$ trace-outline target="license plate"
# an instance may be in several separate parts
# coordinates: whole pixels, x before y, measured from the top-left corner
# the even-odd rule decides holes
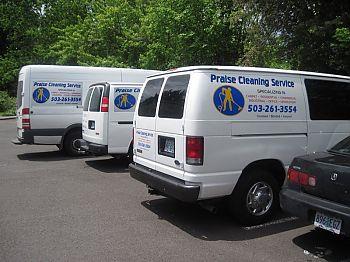
[[[170,139],[166,139],[164,148],[164,152],[171,153],[169,154],[174,154],[175,152],[174,140]]]
[[[339,234],[340,234],[341,227],[342,221],[339,219],[322,214],[323,213],[316,212],[314,223],[315,226],[334,233]]]

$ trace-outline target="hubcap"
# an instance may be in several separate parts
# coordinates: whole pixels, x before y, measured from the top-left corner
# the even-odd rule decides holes
[[[269,210],[272,205],[273,201],[273,191],[270,185],[265,182],[256,182],[250,189],[247,195],[246,202],[247,208],[252,215],[256,216],[260,216],[264,214]]]
[[[80,152],[81,151],[79,146],[79,142],[78,139],[74,139],[72,142],[72,146],[75,151],[79,151]]]

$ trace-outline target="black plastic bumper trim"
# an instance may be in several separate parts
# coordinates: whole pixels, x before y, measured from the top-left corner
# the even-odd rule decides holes
[[[81,139],[78,140],[78,141],[80,144],[80,148],[85,151],[89,152],[95,155],[107,155],[108,153],[108,147],[107,145],[103,145],[94,143]]]
[[[342,221],[341,233],[348,235],[350,235],[350,207],[313,196],[309,194],[285,188],[280,191],[280,204],[282,209],[290,214],[295,215],[301,218],[312,222],[314,221],[315,213],[318,212],[343,220]]]
[[[131,177],[141,182],[158,191],[166,196],[172,197],[180,200],[186,202],[196,202],[198,199],[200,188],[199,184],[191,184],[185,183],[185,181],[165,174],[148,168],[138,164],[132,163],[129,165],[130,173]]]

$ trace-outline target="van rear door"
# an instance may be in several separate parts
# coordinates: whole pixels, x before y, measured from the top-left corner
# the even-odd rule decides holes
[[[128,151],[132,138],[132,131],[133,117],[136,103],[142,84],[119,84],[117,85],[111,85],[110,90],[109,98],[109,102],[108,133],[108,152],[111,153],[118,154],[119,153],[124,154]]]
[[[186,140],[184,136],[184,113],[186,96],[190,78],[190,74],[175,75],[167,78],[161,94],[158,113],[156,120],[156,144],[157,146],[155,154],[156,170],[179,178],[182,178],[184,174],[185,154],[185,147]]]
[[[148,80],[145,85],[142,91],[141,97],[136,110],[137,111],[135,119],[134,128],[135,126],[134,135],[134,156],[135,160],[139,164],[143,165],[152,169],[155,169],[155,165],[156,143],[155,131],[156,125],[156,109],[157,107],[159,94],[164,81],[163,77],[157,78]]]
[[[90,86],[87,94],[83,110],[83,119],[82,123],[83,127],[83,139],[89,142],[98,144],[103,145],[107,145],[108,133],[108,128],[107,130],[108,122],[108,106],[109,84],[98,84]]]

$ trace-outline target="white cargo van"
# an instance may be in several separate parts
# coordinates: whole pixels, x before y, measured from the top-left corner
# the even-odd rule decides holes
[[[56,145],[64,150],[67,154],[74,156],[81,153],[75,142],[81,137],[82,122],[82,104],[89,86],[94,83],[107,81],[120,82],[130,81],[129,76],[138,69],[127,69],[92,67],[67,66],[45,65],[30,65],[24,67],[20,70],[18,83],[17,98],[17,140],[12,141],[17,144],[37,144]]]
[[[285,171],[293,157],[316,151],[321,151],[333,145],[350,133],[350,78],[345,76],[283,70],[256,68],[209,66],[181,68],[155,76],[148,77],[136,107],[134,122],[134,163],[130,165],[130,172],[132,177],[144,183],[154,192],[189,202],[227,197],[229,208],[239,221],[245,224],[255,224],[266,220],[278,205],[278,194],[286,175]]]
[[[132,131],[133,117],[136,103],[141,87],[147,76],[158,73],[161,71],[145,70],[140,70],[128,77],[128,83],[98,83],[90,86],[85,101],[83,111],[82,131],[83,139],[79,141],[82,149],[96,155],[100,155],[109,154],[115,157],[127,156],[132,158]]]

